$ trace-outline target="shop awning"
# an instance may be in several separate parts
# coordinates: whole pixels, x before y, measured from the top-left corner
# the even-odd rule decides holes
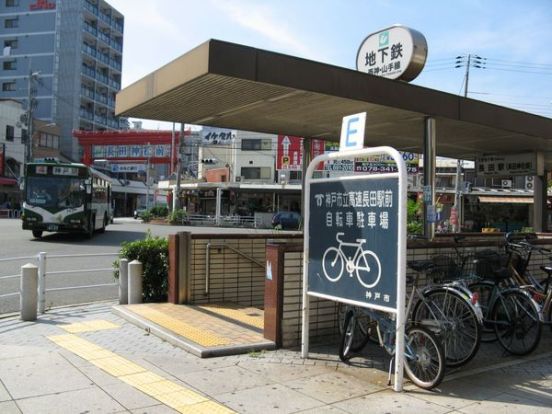
[[[500,196],[479,196],[479,203],[502,203],[507,204],[511,203],[532,204],[534,199],[531,197],[522,197]]]
[[[0,185],[17,185],[17,180],[12,178],[2,177],[0,177]]]

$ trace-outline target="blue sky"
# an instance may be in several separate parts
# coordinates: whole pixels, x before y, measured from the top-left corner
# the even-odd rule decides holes
[[[139,79],[211,38],[233,42],[354,69],[357,49],[367,35],[394,24],[399,23],[420,31],[426,38],[429,51],[425,69],[412,83],[456,94],[463,94],[465,68],[454,68],[456,56],[471,54],[486,58],[486,69],[474,68],[470,70],[469,97],[534,113],[552,118],[552,0],[316,0],[283,0],[275,1],[231,0],[107,0],[125,16],[125,37],[123,67],[123,87]],[[145,128],[167,128],[167,124],[159,122],[145,122]]]

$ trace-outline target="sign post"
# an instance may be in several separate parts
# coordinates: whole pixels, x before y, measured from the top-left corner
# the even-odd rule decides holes
[[[405,163],[400,153],[391,147],[377,147],[373,148],[356,149],[320,155],[313,159],[306,172],[305,189],[305,224],[303,270],[302,345],[302,358],[308,357],[309,337],[309,296],[333,300],[353,305],[391,313],[396,316],[395,373],[394,391],[402,391],[403,371],[405,314],[406,235],[406,194],[407,184]],[[397,166],[397,171],[383,174],[359,174],[334,178],[312,178],[315,168],[320,162],[370,156],[384,154],[392,158]],[[356,126],[345,117],[343,130],[347,131],[346,143],[355,142]]]

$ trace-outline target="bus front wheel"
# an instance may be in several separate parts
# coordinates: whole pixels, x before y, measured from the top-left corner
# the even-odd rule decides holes
[[[32,230],[32,233],[35,238],[41,238],[43,233],[43,231],[39,230]]]

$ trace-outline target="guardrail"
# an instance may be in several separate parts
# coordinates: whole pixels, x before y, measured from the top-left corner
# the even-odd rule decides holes
[[[37,254],[36,256],[28,256],[16,257],[6,258],[0,259],[0,263],[14,261],[28,260],[32,260],[36,261],[38,258]],[[17,274],[7,275],[0,276],[0,280],[14,279],[22,277],[20,273]],[[0,294],[0,299],[17,296],[20,294],[19,289],[18,291],[10,293],[4,294]]]
[[[258,224],[256,218],[253,216],[220,216],[217,223],[217,217],[213,215],[206,215],[192,214],[185,217],[182,224],[196,225],[201,226],[231,226],[240,227],[257,228]]]
[[[89,273],[107,271],[113,272],[113,267],[106,268],[76,269],[57,271],[47,271],[47,258],[52,259],[61,259],[91,257],[105,257],[107,256],[118,257],[120,253],[76,254],[68,255],[64,254],[54,255],[49,255],[45,252],[40,252],[38,255],[38,309],[39,313],[45,313],[46,293],[49,292],[95,288],[102,287],[119,286],[119,282],[86,285],[61,287],[46,289],[46,276]]]

